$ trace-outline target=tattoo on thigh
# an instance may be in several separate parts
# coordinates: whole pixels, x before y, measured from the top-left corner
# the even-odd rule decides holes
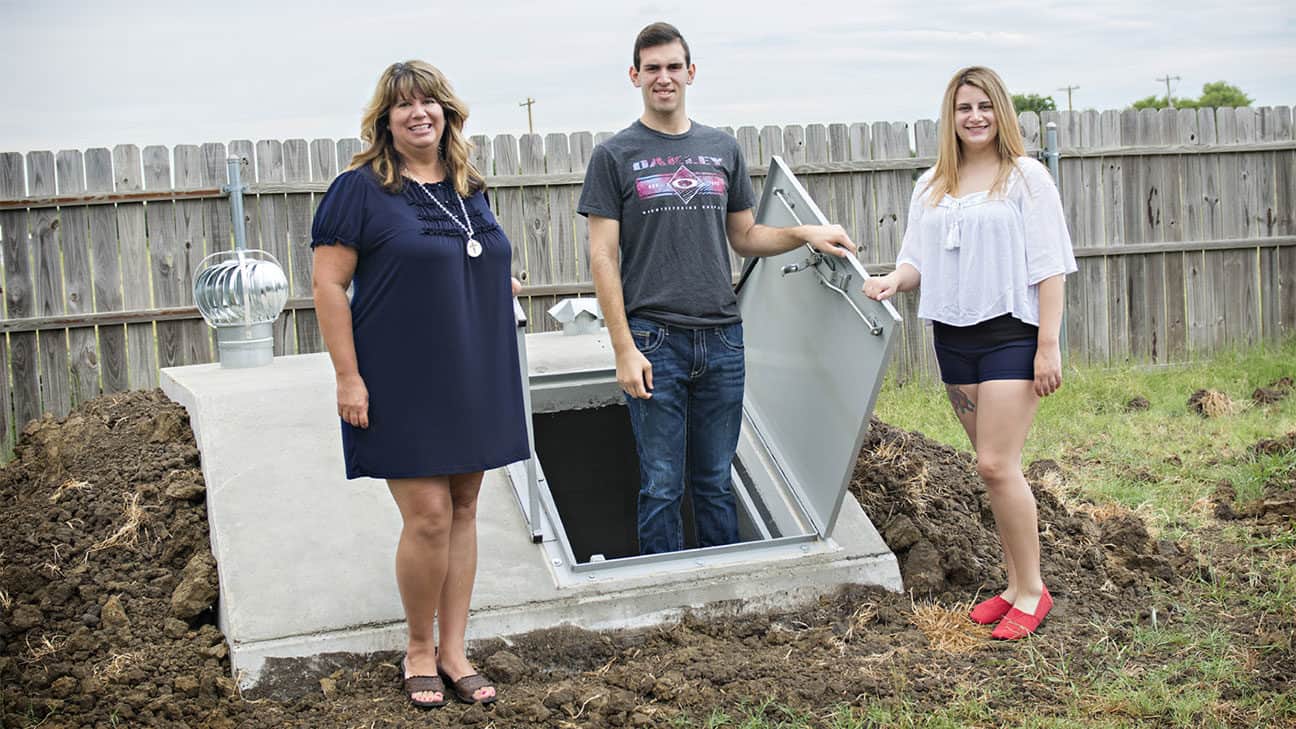
[[[958,415],[973,413],[976,411],[976,404],[967,394],[954,385],[947,385],[947,391],[949,399],[955,411]]]

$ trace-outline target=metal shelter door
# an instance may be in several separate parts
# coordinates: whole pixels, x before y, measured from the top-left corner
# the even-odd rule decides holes
[[[830,535],[849,484],[857,456],[868,430],[871,415],[901,319],[890,303],[873,301],[862,294],[862,285],[868,275],[856,257],[823,256],[806,245],[777,256],[749,260],[737,289],[743,323],[747,371],[743,420],[755,429],[821,537]],[[756,214],[756,223],[779,227],[829,222],[781,158],[773,157]]]

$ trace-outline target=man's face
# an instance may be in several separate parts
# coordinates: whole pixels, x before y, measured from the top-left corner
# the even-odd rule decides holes
[[[684,48],[678,40],[668,44],[643,48],[640,52],[640,64],[638,69],[630,68],[630,77],[635,86],[642,90],[645,110],[664,115],[670,115],[683,108],[686,86],[692,83],[696,66],[687,63]]]

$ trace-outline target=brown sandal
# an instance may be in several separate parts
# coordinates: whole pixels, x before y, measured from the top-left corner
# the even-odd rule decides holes
[[[492,682],[478,673],[466,675],[456,680],[443,670],[438,667],[439,674],[450,686],[458,700],[465,703],[479,703],[485,705],[493,703],[497,700],[498,696],[497,692],[488,697],[477,699],[474,695],[483,688],[495,688]]]
[[[402,659],[401,672],[403,678],[402,685],[412,705],[419,708],[439,708],[445,706],[447,702],[445,686],[440,675],[424,675],[406,676],[407,666],[407,657]],[[424,692],[441,693],[441,700],[428,701],[416,699],[415,694]]]

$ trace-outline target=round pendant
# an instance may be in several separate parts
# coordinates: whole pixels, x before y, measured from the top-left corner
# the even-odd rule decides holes
[[[479,257],[481,255],[483,248],[481,244],[476,239],[468,239],[466,246],[467,254],[473,258]]]

